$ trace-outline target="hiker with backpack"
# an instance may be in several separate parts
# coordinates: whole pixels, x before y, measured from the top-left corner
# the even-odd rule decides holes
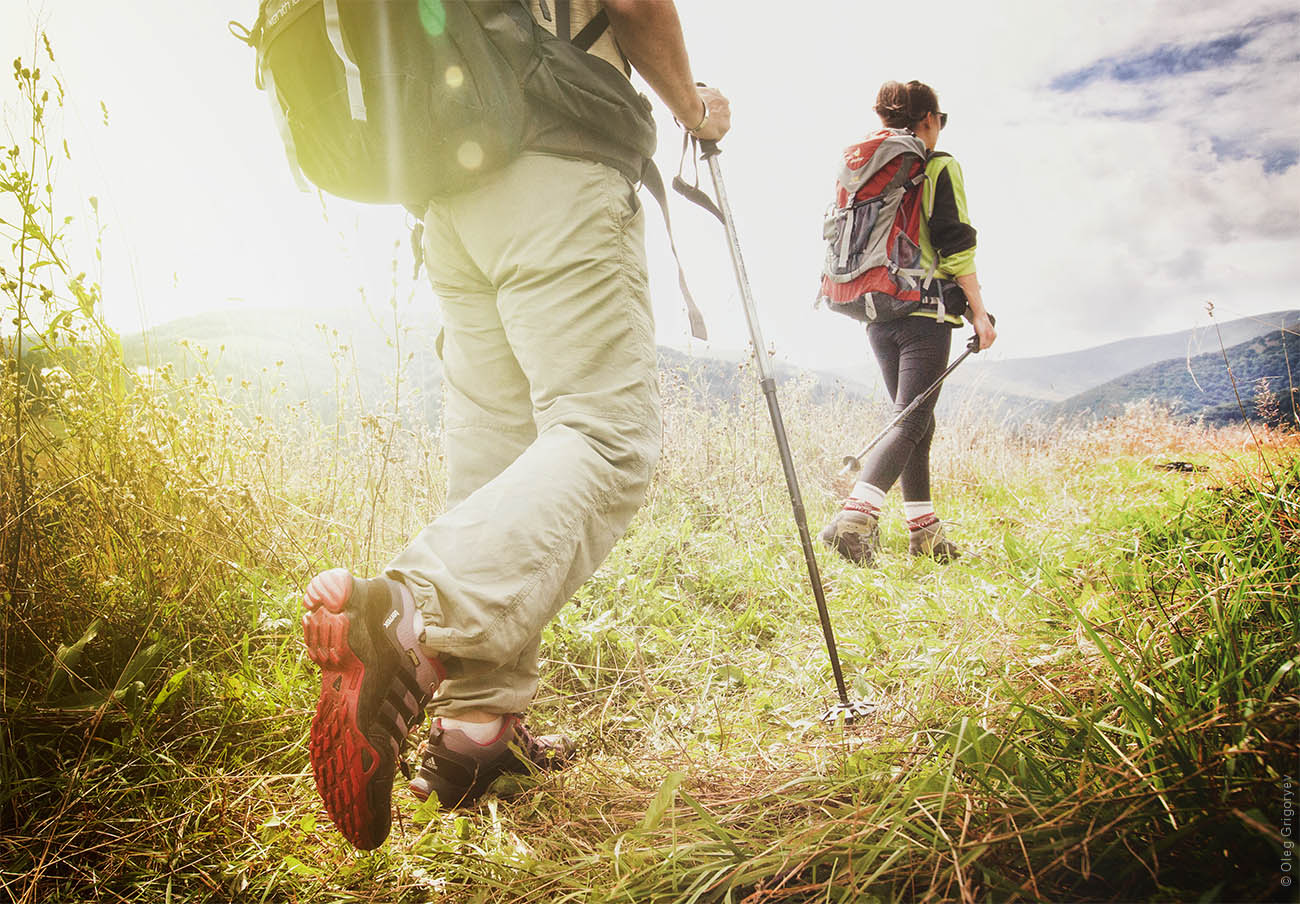
[[[258,49],[259,82],[272,91],[290,155],[317,186],[353,199],[402,204],[423,212],[423,256],[442,309],[443,330],[434,349],[444,364],[447,506],[377,577],[362,579],[341,568],[322,571],[305,588],[303,626],[308,655],[322,670],[320,696],[311,729],[310,755],[317,788],[336,827],[357,848],[374,849],[389,833],[392,784],[402,744],[429,708],[434,720],[410,791],[449,808],[473,804],[502,773],[547,769],[566,763],[574,748],[563,738],[534,736],[522,722],[538,686],[542,630],[607,555],[642,503],[659,452],[661,429],[654,325],[644,245],[644,217],[636,192],[656,143],[649,102],[630,85],[634,66],[690,136],[715,142],[729,131],[730,105],[721,92],[695,84],[674,3],[631,0],[458,0],[358,3],[345,0],[263,0],[258,22],[238,35]]]
[[[974,325],[978,350],[990,347],[997,335],[983,302],[975,269],[976,232],[969,222],[962,170],[950,155],[934,150],[947,119],[932,88],[922,83],[888,81],[880,89],[874,106],[884,128],[845,150],[836,199],[826,219],[827,256],[819,302],[866,323],[867,335],[896,411],[901,412],[938,382],[948,363],[952,330],[962,324],[962,315]],[[872,564],[879,545],[879,518],[886,495],[897,480],[901,486],[911,554],[948,562],[960,556],[958,547],[946,536],[931,499],[929,464],[937,388],[886,431],[867,457],[850,495],[820,534],[822,541],[848,560],[864,565]]]

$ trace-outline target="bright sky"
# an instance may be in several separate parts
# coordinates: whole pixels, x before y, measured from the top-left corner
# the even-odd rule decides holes
[[[1032,356],[1206,324],[1207,300],[1223,319],[1300,306],[1300,14],[1293,2],[1094,0],[1079,2],[933,0],[914,10],[859,0],[810,0],[778,15],[775,6],[682,0],[679,5],[695,75],[731,97],[735,122],[720,159],[766,339],[786,359],[809,366],[861,365],[873,373],[860,328],[844,317],[811,309],[822,257],[821,223],[841,148],[879,125],[870,108],[882,80],[918,78],[934,86],[951,120],[939,143],[962,164],[979,241],[978,272],[1001,333],[994,357]],[[47,30],[69,100],[63,124],[72,152],[58,179],[78,219],[70,235],[88,237],[86,196],[101,198],[106,315],[123,334],[199,311],[296,306],[319,310],[356,303],[362,290],[377,305],[392,295],[394,254],[399,298],[415,293],[410,316],[438,316],[428,286],[411,283],[405,213],[298,193],[288,171],[264,95],[253,86],[253,52],[226,31],[231,16],[252,22],[256,0],[125,0],[8,0],[0,5],[0,55],[33,57],[33,22]],[[660,342],[709,352],[743,347],[748,338],[724,236],[715,220],[676,197],[671,214],[690,283],[714,338],[708,347],[691,342],[659,213],[644,193]],[[679,135],[659,104],[661,139],[657,160],[667,179],[678,169]],[[5,117],[12,123],[14,91],[7,81]]]

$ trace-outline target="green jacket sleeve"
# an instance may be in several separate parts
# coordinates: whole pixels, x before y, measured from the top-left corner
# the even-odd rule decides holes
[[[947,155],[935,155],[927,164],[927,177],[923,199],[929,239],[938,257],[940,273],[950,278],[975,273],[976,231],[969,221],[963,175],[960,166],[955,159]]]

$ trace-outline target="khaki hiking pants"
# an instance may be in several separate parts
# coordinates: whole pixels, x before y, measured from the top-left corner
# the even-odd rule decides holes
[[[385,571],[410,587],[426,621],[425,644],[450,670],[433,701],[436,714],[451,716],[473,709],[502,713],[525,711],[537,690],[540,632],[610,551],[639,508],[659,453],[661,431],[653,321],[644,256],[644,216],[632,185],[617,171],[596,163],[531,154],[518,158],[486,186],[430,206],[425,218],[425,257],[442,309],[448,509],[419,534]]]

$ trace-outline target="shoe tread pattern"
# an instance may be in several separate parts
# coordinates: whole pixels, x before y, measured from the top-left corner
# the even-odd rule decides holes
[[[395,645],[395,639],[382,625],[390,609],[380,606],[364,606],[361,611],[345,606],[354,584],[335,581],[313,586],[317,606],[304,617],[304,637],[310,659],[322,668],[320,697],[311,727],[309,752],[318,791],[332,821],[344,837],[361,850],[371,850],[383,842],[391,828],[391,785],[401,742],[423,717],[423,704],[400,649],[379,651],[375,641]]]

